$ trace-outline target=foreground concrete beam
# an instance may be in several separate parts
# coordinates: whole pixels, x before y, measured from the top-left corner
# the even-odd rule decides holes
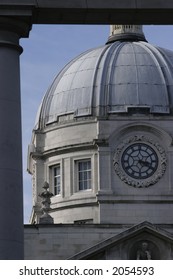
[[[116,24],[173,24],[173,0],[105,0],[56,0],[0,0],[0,16],[25,17],[25,20],[29,20],[34,24]]]

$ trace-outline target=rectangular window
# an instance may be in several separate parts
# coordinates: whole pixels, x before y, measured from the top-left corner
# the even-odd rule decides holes
[[[54,195],[59,195],[61,192],[61,178],[60,169],[60,165],[59,165],[53,168],[53,181],[54,191]]]
[[[93,219],[86,219],[82,220],[78,220],[74,221],[74,224],[93,224]]]
[[[78,166],[78,186],[80,191],[84,190],[91,189],[91,160],[89,159],[80,161],[77,162]]]

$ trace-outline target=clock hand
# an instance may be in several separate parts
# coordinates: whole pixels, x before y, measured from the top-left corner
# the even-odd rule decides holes
[[[141,160],[137,161],[142,165],[144,166],[151,167],[151,163],[146,161]]]

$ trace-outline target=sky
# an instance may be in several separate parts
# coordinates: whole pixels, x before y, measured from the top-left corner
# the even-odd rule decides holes
[[[21,93],[22,115],[22,130],[23,152],[23,178],[24,200],[24,224],[30,223],[29,222],[32,206],[32,187],[31,176],[27,172],[27,152],[28,146],[31,141],[31,137],[38,108],[44,95],[58,73],[68,62],[78,55],[87,50],[105,44],[109,35],[109,25],[33,25],[29,38],[25,39],[21,39],[20,44],[24,50],[20,58],[21,76]],[[168,49],[173,50],[173,26],[161,26],[151,25],[143,27],[144,33],[149,43]]]

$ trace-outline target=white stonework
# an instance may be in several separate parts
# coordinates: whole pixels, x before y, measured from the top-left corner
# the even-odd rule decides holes
[[[155,118],[140,117],[140,121],[136,122],[138,117],[134,116],[129,121],[122,117],[110,120],[102,120],[88,124],[79,121],[78,123],[72,125],[69,137],[66,136],[67,126],[61,127],[61,140],[59,130],[54,129],[50,131],[47,129],[46,134],[35,134],[37,143],[37,137],[44,139],[40,141],[46,143],[45,147],[36,146],[39,151],[36,158],[33,153],[34,161],[36,161],[34,174],[36,187],[34,201],[36,207],[39,207],[40,201],[38,194],[42,192],[42,187],[45,180],[50,181],[50,191],[53,192],[52,183],[51,168],[60,162],[62,169],[61,184],[62,194],[52,197],[51,214],[54,219],[55,223],[73,223],[80,220],[91,220],[95,223],[120,223],[122,220],[128,224],[130,212],[134,223],[138,223],[144,220],[157,223],[161,222],[172,223],[173,197],[173,190],[171,166],[172,149],[171,145],[172,137],[172,121],[170,117],[166,117],[162,120]],[[116,149],[122,142],[136,135],[143,135],[151,139],[156,143],[163,147],[167,158],[167,164],[166,169],[162,177],[153,185],[146,188],[134,188],[119,178],[115,171],[113,162]],[[81,159],[86,159],[91,158],[92,170],[92,190],[78,191],[76,175],[75,162]],[[121,206],[126,208],[120,213]],[[80,132],[83,137],[79,138]],[[65,148],[62,145],[66,142]],[[72,140],[73,144],[69,145]]]
[[[143,35],[143,30],[142,25],[111,25],[110,28],[110,36],[118,34],[130,33],[134,34],[138,34]]]
[[[38,259],[51,260],[49,259],[57,260],[72,259],[70,260],[81,259],[86,259],[125,260],[130,259],[134,260],[137,259],[137,251],[140,247],[143,241],[147,242],[151,251],[151,258],[155,260],[163,259],[165,260],[173,258],[173,229],[168,226],[164,226],[165,230],[158,225],[153,226],[152,223],[144,222],[135,226],[131,225],[117,225],[113,224],[105,225],[82,225],[58,224],[49,226],[47,225],[25,225],[25,259],[29,260]]]
[[[56,225],[63,224],[57,229],[62,231],[59,239],[54,241],[52,249],[43,258],[55,258],[56,250],[59,252],[58,259],[69,258],[83,250],[114,235],[122,233],[124,227],[128,229],[145,221],[152,224],[157,224],[166,230],[166,241],[157,241],[155,237],[156,231],[149,234],[150,229],[143,227],[144,233],[137,238],[136,249],[142,240],[146,240],[151,248],[158,250],[159,246],[172,246],[170,236],[173,232],[173,148],[172,144],[173,134],[172,126],[173,122],[173,75],[171,65],[173,65],[173,52],[153,47],[145,41],[138,41],[143,37],[142,26],[124,26],[112,25],[111,30],[111,36],[132,33],[134,37],[124,37],[124,41],[109,42],[106,46],[86,52],[75,59],[65,67],[55,80],[44,98],[38,114],[28,155],[28,169],[33,177],[33,209],[31,217],[31,224],[37,224],[41,214],[41,201],[39,196],[45,181],[49,183],[50,190],[54,195],[51,199],[51,209],[49,213],[54,220],[55,225],[46,228],[39,224],[39,235],[35,245],[40,251],[42,244],[45,252],[52,235],[57,233]],[[26,242],[35,235],[36,229],[32,228],[30,234],[27,230]],[[40,253],[34,256],[27,250],[26,258],[37,258]],[[144,150],[133,150],[134,143],[140,146]],[[68,234],[69,239],[62,235],[67,230],[72,232]],[[65,250],[64,243],[70,250],[66,253],[60,253]],[[167,254],[162,256],[159,252],[161,258],[173,258]],[[127,254],[122,253],[121,259],[127,258]],[[122,157],[122,153],[128,148],[126,156]],[[119,258],[113,251],[110,255]],[[86,233],[83,239],[83,229]],[[91,231],[97,231],[96,235]]]

